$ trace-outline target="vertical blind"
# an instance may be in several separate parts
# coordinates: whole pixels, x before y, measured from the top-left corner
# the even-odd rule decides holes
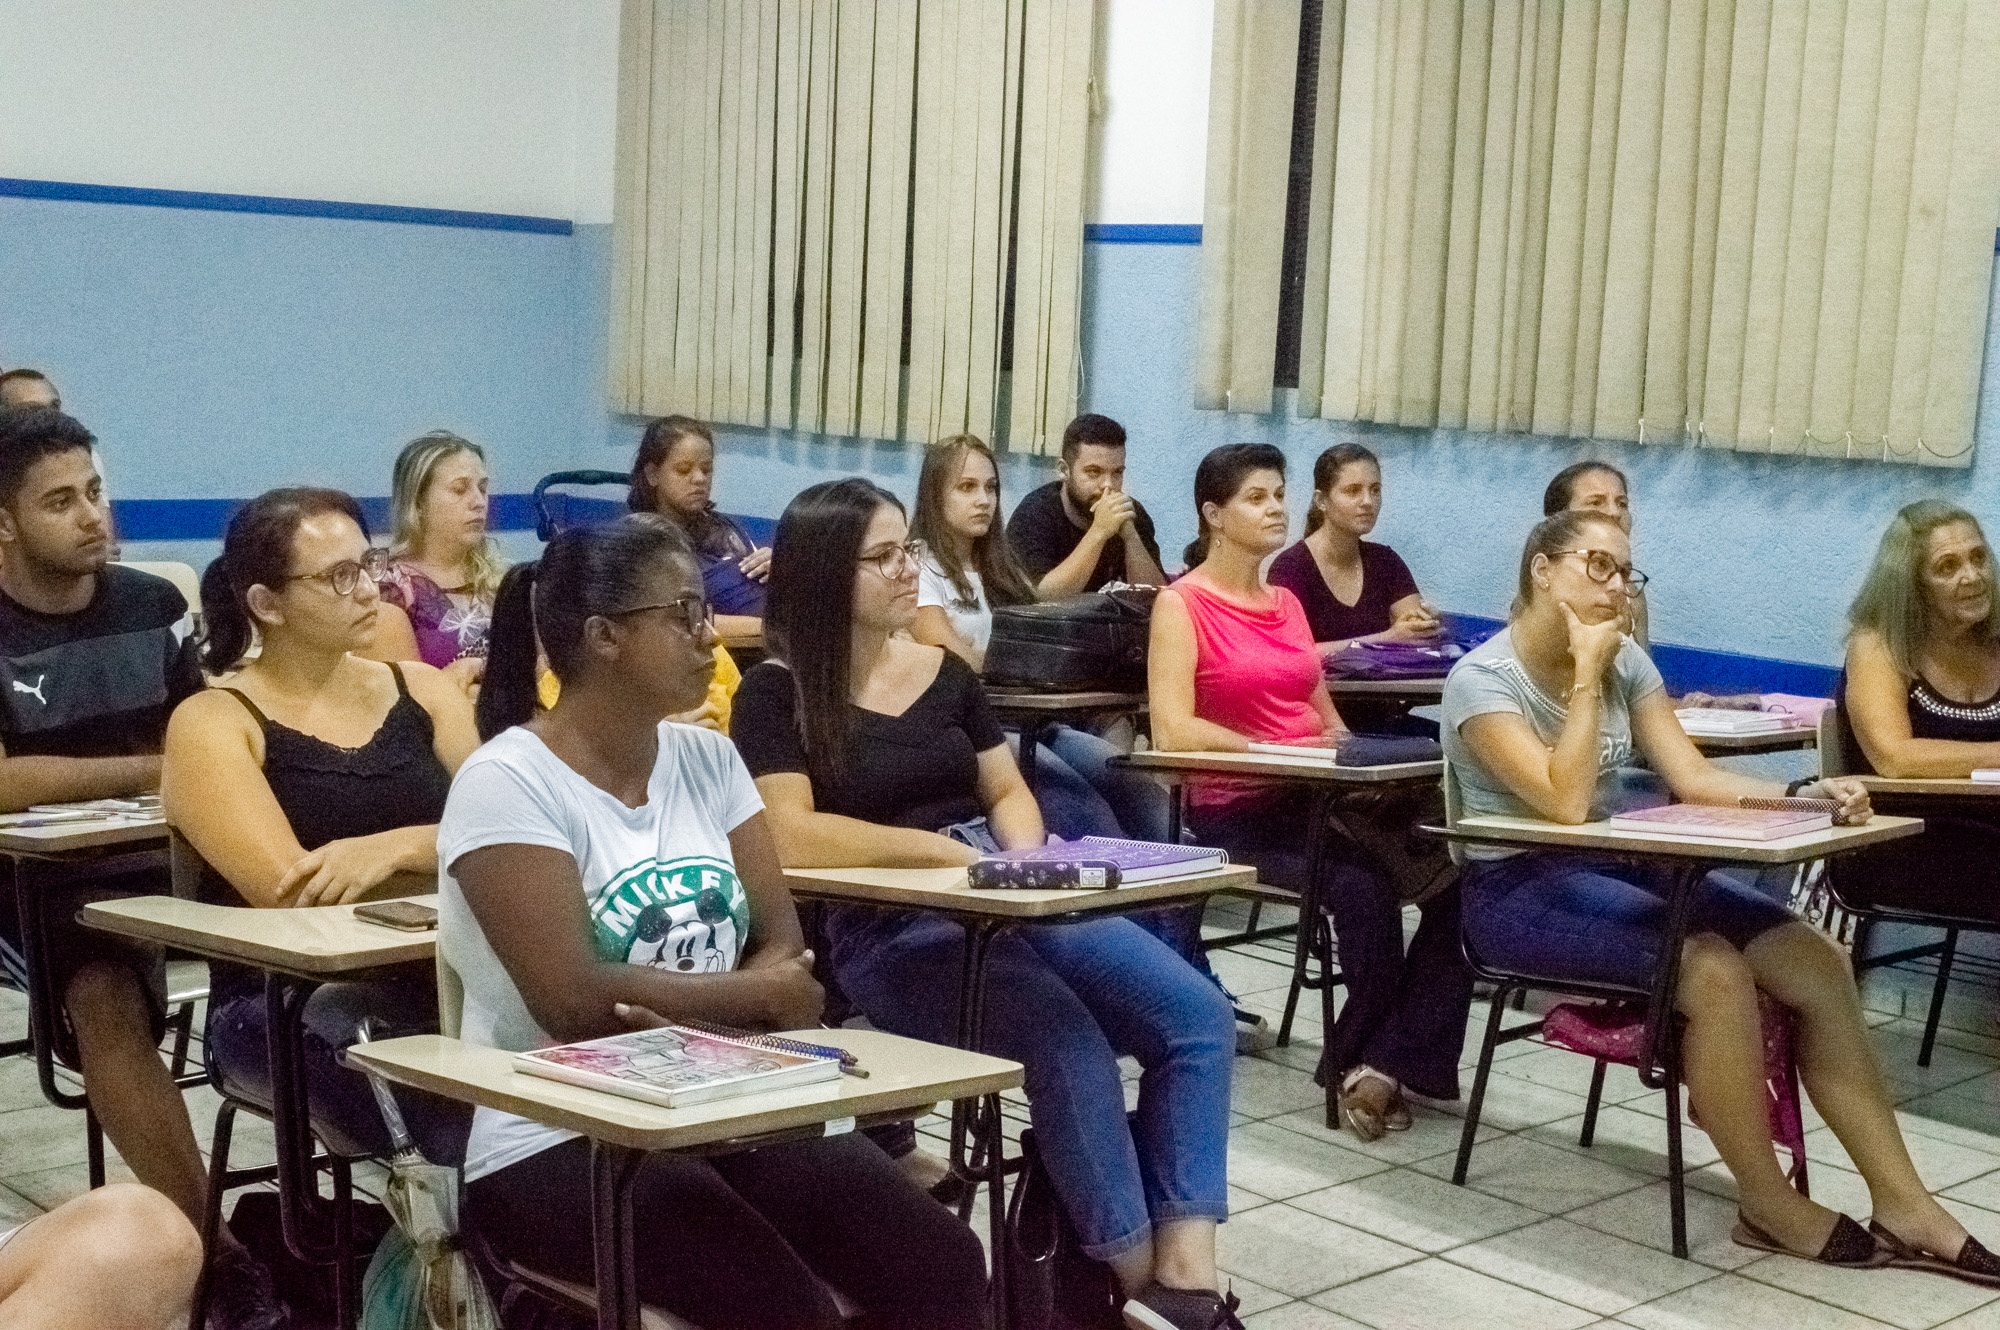
[[[1511,0],[1324,0],[1301,331],[1299,412],[1333,418],[1955,466],[1969,466],[2000,200],[2000,5],[1988,0]],[[1298,4],[1219,0],[1212,90],[1208,217],[1233,216],[1237,225],[1206,234],[1198,406],[1267,410],[1278,291],[1247,247],[1276,243],[1263,227],[1284,190],[1284,167],[1212,146],[1279,140],[1290,132],[1292,101],[1249,90],[1251,49],[1297,54]]]
[[[970,431],[1023,451],[1054,452],[1077,401],[1079,296],[1093,13],[1086,0],[624,0],[621,33],[610,379],[613,408],[636,414],[689,413],[714,421],[852,436],[925,440]]]

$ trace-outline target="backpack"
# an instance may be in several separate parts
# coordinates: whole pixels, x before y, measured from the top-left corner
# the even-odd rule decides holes
[[[1009,1198],[1006,1219],[1011,1257],[1008,1269],[1008,1312],[1005,1323],[1014,1330],[1122,1330],[1122,1296],[1111,1268],[1084,1255],[1076,1231],[1041,1159],[1032,1127],[1021,1132],[1022,1170]]]
[[[994,608],[992,631],[985,658],[984,677],[990,683],[1064,692],[1101,690],[1135,692],[1145,691],[1150,618],[1157,589],[1137,587]]]

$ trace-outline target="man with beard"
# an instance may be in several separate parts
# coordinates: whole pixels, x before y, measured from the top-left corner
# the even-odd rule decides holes
[[[1017,507],[1007,526],[1007,537],[1042,599],[1093,592],[1112,580],[1145,585],[1166,584],[1152,518],[1124,489],[1126,434],[1119,423],[1103,415],[1085,414],[1072,421],[1064,432],[1059,479],[1030,492]]]

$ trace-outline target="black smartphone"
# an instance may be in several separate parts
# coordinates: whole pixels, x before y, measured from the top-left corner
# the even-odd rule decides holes
[[[435,908],[405,900],[389,900],[358,905],[353,913],[357,919],[402,931],[414,932],[431,930],[437,928],[438,914]]]

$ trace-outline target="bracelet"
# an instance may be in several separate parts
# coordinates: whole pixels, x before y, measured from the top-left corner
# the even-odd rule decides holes
[[[1817,782],[1815,778],[1799,778],[1786,784],[1784,797],[1789,798],[1798,797],[1799,791]]]

